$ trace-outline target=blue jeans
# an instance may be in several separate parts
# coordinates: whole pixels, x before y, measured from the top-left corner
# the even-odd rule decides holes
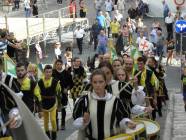
[[[98,54],[100,54],[104,55],[107,51],[107,46],[101,45],[103,46],[98,46],[97,49]]]
[[[31,15],[31,9],[29,9],[25,8],[25,17],[30,17]]]
[[[160,56],[163,51],[163,45],[157,45],[157,55]]]

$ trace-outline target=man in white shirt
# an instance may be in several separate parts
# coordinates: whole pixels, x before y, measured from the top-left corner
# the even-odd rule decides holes
[[[25,16],[26,18],[31,16],[31,11],[30,0],[24,0],[24,4]]]
[[[77,45],[79,49],[79,54],[82,54],[82,48],[83,38],[85,34],[85,33],[84,29],[81,29],[80,26],[78,26],[74,33],[75,36],[77,41]]]
[[[167,18],[166,16],[165,21],[167,32],[167,39],[169,40],[173,39],[173,30],[174,18],[171,13],[172,12],[169,12]]]
[[[114,17],[115,18],[116,18],[118,22],[121,22],[123,18],[123,15],[121,13],[120,14],[118,10],[115,10]]]

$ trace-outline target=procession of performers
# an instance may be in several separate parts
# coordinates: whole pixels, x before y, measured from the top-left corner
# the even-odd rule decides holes
[[[162,117],[162,104],[166,104],[168,97],[167,90],[165,85],[164,76],[165,72],[161,64],[153,57],[145,58],[147,57],[139,57],[137,60],[137,70],[134,66],[134,60],[128,56],[123,62],[119,57],[111,63],[108,53],[104,55],[108,57],[100,61],[98,67],[93,70],[88,83],[83,82],[86,77],[85,71],[81,64],[80,58],[75,58],[71,67],[66,67],[63,70],[63,64],[62,60],[56,60],[53,67],[47,64],[44,69],[43,77],[37,81],[29,79],[26,66],[21,63],[17,63],[16,70],[17,78],[13,78],[7,74],[6,74],[1,71],[1,81],[9,86],[15,93],[25,104],[29,109],[31,113],[38,111],[40,117],[43,117],[44,123],[44,128],[47,136],[52,140],[57,140],[57,130],[59,130],[58,111],[62,113],[61,124],[61,129],[65,130],[65,118],[66,114],[65,107],[68,103],[68,95],[69,91],[77,91],[71,93],[74,101],[74,108],[73,112],[74,124],[79,130],[78,139],[88,138],[89,139],[104,139],[115,135],[123,131],[127,128],[134,129],[136,125],[132,118],[139,116],[146,117],[153,120],[156,120],[156,113],[158,113],[159,117]],[[52,126],[52,130],[49,130],[48,124],[49,122],[49,115]],[[78,83],[74,83],[77,81],[73,78],[77,78]],[[78,91],[74,89],[78,87]],[[81,84],[79,83],[81,78]]]
[[[168,96],[167,91],[165,84],[164,78],[165,72],[162,65],[156,61],[154,57],[139,57],[137,60],[137,65],[138,69],[135,71],[134,64],[132,58],[128,57],[124,63],[124,66],[118,59],[114,61],[112,65],[109,61],[101,61],[96,69],[92,74],[89,83],[85,87],[86,92],[81,90],[82,96],[76,101],[73,114],[74,120],[75,118],[74,124],[79,130],[78,140],[83,138],[81,137],[87,137],[90,139],[103,139],[118,134],[118,130],[123,129],[121,124],[122,120],[125,120],[125,127],[135,127],[135,123],[130,119],[136,116],[146,117],[155,121],[156,119],[156,113],[158,113],[159,117],[162,117],[162,104],[166,104],[166,100],[168,100]],[[113,97],[114,98],[120,99],[120,106],[114,102],[110,103]],[[123,114],[119,116],[123,118],[118,119],[117,111],[117,110],[124,109]],[[106,88],[102,89],[102,93],[98,92],[102,87]],[[102,86],[102,83],[106,82],[106,85]],[[104,74],[99,74],[101,70]],[[129,121],[131,125],[127,126]]]

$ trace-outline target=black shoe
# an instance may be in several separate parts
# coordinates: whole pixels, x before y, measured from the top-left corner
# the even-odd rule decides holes
[[[51,136],[50,131],[46,131],[46,134],[50,140]]]
[[[65,130],[65,125],[62,125],[61,128],[61,130]]]
[[[56,140],[57,136],[57,133],[54,131],[52,131],[52,136],[51,140]]]
[[[159,111],[158,112],[159,117],[162,117],[162,111],[161,110]]]

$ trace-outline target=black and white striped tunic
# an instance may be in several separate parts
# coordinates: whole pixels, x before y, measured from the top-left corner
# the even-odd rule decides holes
[[[73,115],[74,119],[76,119],[82,117],[83,117],[84,112],[89,112],[90,114],[90,122],[88,126],[85,130],[90,140],[91,139],[102,140],[105,138],[115,135],[118,131],[120,121],[124,119],[124,118],[128,118],[127,112],[121,102],[117,97],[110,94],[111,93],[107,93],[105,94],[109,94],[110,99],[106,99],[100,100],[96,99],[91,95],[94,94],[89,92],[88,94],[81,97],[76,103],[74,108]]]
[[[120,98],[124,106],[127,110],[129,116],[130,116],[132,107],[135,106],[132,104],[131,97],[133,88],[130,84],[126,86],[126,88],[124,90],[120,91],[122,87],[124,87],[126,84],[126,82],[124,82],[116,81],[112,86],[113,91],[113,95],[114,95]]]
[[[1,76],[1,80],[0,78],[1,82],[2,82],[8,86],[10,88],[16,93],[20,92],[19,87],[17,85],[16,78],[10,75],[3,72],[1,73],[2,75]]]

